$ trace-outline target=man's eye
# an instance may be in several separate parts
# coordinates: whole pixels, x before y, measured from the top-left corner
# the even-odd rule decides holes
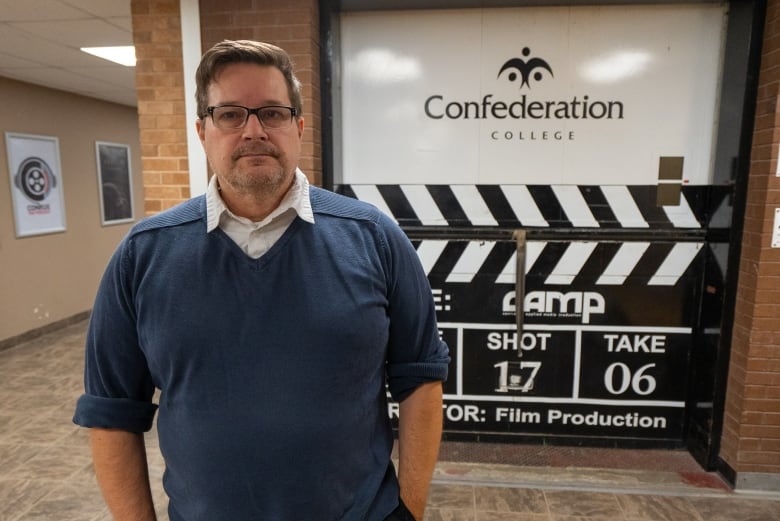
[[[227,121],[238,120],[243,118],[243,112],[236,110],[230,110],[226,111],[220,112],[219,116],[220,120]]]
[[[268,121],[281,120],[285,118],[283,111],[276,109],[267,109],[262,112],[263,119]]]

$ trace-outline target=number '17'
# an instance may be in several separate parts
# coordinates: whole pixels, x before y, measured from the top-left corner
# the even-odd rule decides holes
[[[528,392],[533,389],[536,375],[541,367],[542,363],[538,361],[530,361],[514,362],[504,361],[494,365],[494,367],[499,369],[498,384],[495,392],[507,392],[511,391]],[[530,374],[525,380],[519,372],[528,368],[532,369]]]

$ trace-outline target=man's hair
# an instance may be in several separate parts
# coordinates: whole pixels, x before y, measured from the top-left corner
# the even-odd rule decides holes
[[[197,116],[201,119],[207,115],[208,97],[208,88],[217,78],[225,66],[234,63],[252,63],[265,66],[273,66],[280,70],[286,81],[289,98],[299,117],[302,113],[301,84],[294,74],[292,62],[288,54],[282,49],[272,44],[248,40],[225,40],[215,45],[204,54],[196,72],[196,92]]]

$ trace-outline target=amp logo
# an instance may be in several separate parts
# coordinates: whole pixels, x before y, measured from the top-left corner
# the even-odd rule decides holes
[[[605,298],[598,292],[570,292],[566,293],[551,291],[532,291],[525,295],[523,311],[525,315],[552,317],[566,317],[581,316],[582,324],[589,324],[592,314],[603,314],[605,310]],[[514,291],[510,291],[504,297],[502,305],[503,314],[508,315],[516,313],[516,295]]]

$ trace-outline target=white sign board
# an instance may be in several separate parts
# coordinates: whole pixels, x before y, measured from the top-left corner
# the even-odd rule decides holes
[[[550,184],[657,185],[659,157],[684,157],[683,183],[710,184],[725,9],[722,5],[651,6],[549,7],[357,13],[344,13],[341,22],[342,54],[342,81],[343,177],[337,181],[346,184]]]

